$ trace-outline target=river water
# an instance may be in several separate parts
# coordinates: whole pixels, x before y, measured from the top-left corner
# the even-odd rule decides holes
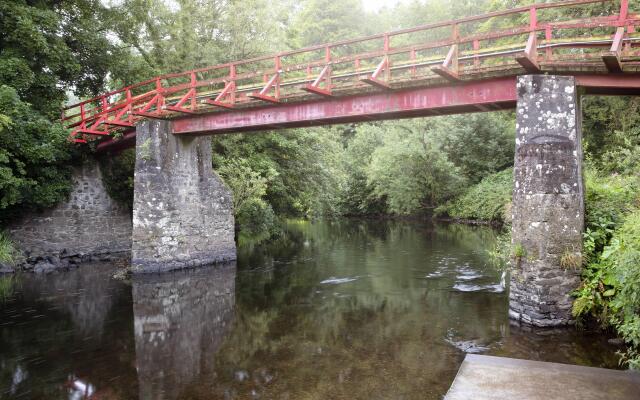
[[[123,282],[111,279],[114,266],[107,264],[86,265],[74,271],[43,276],[22,275],[0,299],[0,399],[365,399],[441,399],[451,383],[466,352],[612,368],[618,367],[614,350],[603,336],[575,329],[535,331],[510,324],[507,315],[507,293],[502,289],[500,273],[490,266],[487,252],[496,238],[491,228],[416,222],[348,221],[290,222],[281,238],[267,245],[241,244],[237,264],[145,277]]]

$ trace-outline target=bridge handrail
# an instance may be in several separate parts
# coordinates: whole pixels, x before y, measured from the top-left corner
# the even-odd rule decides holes
[[[341,63],[355,61],[355,75],[366,72],[359,69],[360,62],[383,56],[387,59],[396,54],[411,53],[415,62],[415,52],[432,49],[455,47],[455,62],[458,62],[458,45],[473,44],[478,59],[483,56],[479,46],[480,41],[516,37],[545,30],[547,42],[551,39],[549,31],[566,27],[600,27],[604,26],[618,28],[630,27],[629,31],[639,24],[635,16],[629,19],[629,0],[572,0],[553,3],[540,3],[452,20],[427,24],[421,26],[323,44],[237,61],[175,73],[163,74],[153,78],[114,90],[63,108],[61,119],[69,127],[82,127],[71,134],[74,139],[77,133],[99,135],[108,134],[111,128],[107,127],[104,131],[98,129],[100,125],[113,126],[117,129],[131,125],[135,118],[156,115],[165,110],[181,113],[188,113],[196,110],[198,101],[204,96],[195,89],[222,83],[226,85],[222,91],[206,93],[210,97],[217,97],[210,104],[221,107],[233,106],[236,94],[250,91],[255,87],[241,88],[236,85],[238,81],[264,76],[265,86],[263,90],[247,97],[269,101],[279,99],[265,94],[265,89],[280,91],[280,74],[306,70],[308,79],[313,69],[325,67],[319,79],[327,79],[325,86],[330,87],[331,73],[323,76],[325,70]],[[619,13],[571,21],[539,22],[537,16],[539,10],[571,7],[613,2],[620,3]],[[529,13],[529,22],[498,31],[460,35],[461,24],[526,13]],[[450,27],[452,32],[447,39],[434,40],[400,47],[391,47],[390,39],[397,36],[433,30]],[[374,40],[384,40],[382,49],[339,57],[331,52],[341,46],[366,43]],[[325,50],[325,57],[282,67],[282,60],[287,57],[313,53]],[[274,60],[273,66],[247,72],[237,73],[243,66]],[[222,70],[222,75],[207,79],[198,79],[199,74],[211,73]],[[232,103],[217,101],[221,94],[232,97]],[[374,70],[391,70],[390,61]],[[308,89],[318,94],[324,94],[320,86]],[[135,91],[152,85],[146,92],[133,95]],[[188,92],[181,97],[166,98],[184,91]],[[168,80],[188,80],[171,85]],[[382,85],[373,78],[369,84]],[[275,73],[272,83],[266,78]],[[113,103],[109,100],[114,96],[118,96]],[[191,104],[191,109],[183,105]],[[93,122],[92,128],[86,125]]]

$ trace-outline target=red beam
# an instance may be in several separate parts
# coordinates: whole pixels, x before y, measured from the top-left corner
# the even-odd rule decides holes
[[[436,87],[415,89],[386,93],[375,93],[303,103],[282,103],[278,106],[248,109],[177,119],[173,121],[173,130],[175,134],[191,134],[202,135],[233,132],[251,131],[353,122],[426,116],[431,115],[436,111],[444,114],[451,113],[478,112],[480,105],[495,109],[515,108],[516,96],[516,77],[509,77],[478,82],[462,83],[455,86]]]

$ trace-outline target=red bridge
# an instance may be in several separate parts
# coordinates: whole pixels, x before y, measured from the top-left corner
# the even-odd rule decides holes
[[[71,138],[79,143],[98,139],[98,150],[105,151],[136,145],[131,258],[135,274],[198,266],[236,258],[232,194],[212,168],[211,139],[208,135],[233,132],[516,108],[514,175],[512,206],[512,244],[521,246],[526,257],[519,257],[510,268],[510,318],[540,326],[572,325],[571,292],[580,285],[579,269],[564,268],[561,261],[567,254],[580,260],[584,226],[584,189],[583,185],[580,95],[584,93],[609,94],[640,94],[640,1],[576,0],[535,5],[324,45],[154,78],[83,102],[65,109],[62,119],[72,129]],[[88,203],[68,221],[78,229],[78,236],[68,246],[91,241],[100,250],[99,232],[106,227],[96,226],[92,215],[104,216],[104,210]],[[123,138],[112,137],[115,132],[123,133]]]
[[[516,76],[525,73],[549,73],[574,76],[587,93],[615,94],[640,93],[640,15],[629,6],[629,0],[576,0],[539,4],[328,44],[173,74],[167,74],[89,99],[63,109],[62,122],[72,130],[71,139],[80,143],[111,136],[98,144],[98,151],[131,146],[134,142],[136,121],[148,118],[173,119],[173,133],[200,135],[374,120],[496,110],[514,108],[516,103]],[[123,132],[124,138],[112,139],[114,132]]]

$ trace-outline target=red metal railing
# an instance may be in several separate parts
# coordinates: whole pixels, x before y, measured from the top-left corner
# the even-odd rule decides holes
[[[310,96],[332,97],[357,93],[373,89],[387,90],[422,85],[440,84],[444,81],[474,80],[526,71],[533,73],[554,68],[578,73],[588,67],[606,73],[621,73],[626,68],[640,69],[640,36],[637,32],[640,18],[629,6],[629,0],[575,0],[555,3],[538,4],[327,44],[193,70],[181,73],[167,74],[95,97],[65,108],[61,118],[66,127],[73,129],[69,139],[85,144],[88,137],[109,135],[115,131],[132,129],[136,121],[143,118],[166,118],[275,103],[309,100]]]

